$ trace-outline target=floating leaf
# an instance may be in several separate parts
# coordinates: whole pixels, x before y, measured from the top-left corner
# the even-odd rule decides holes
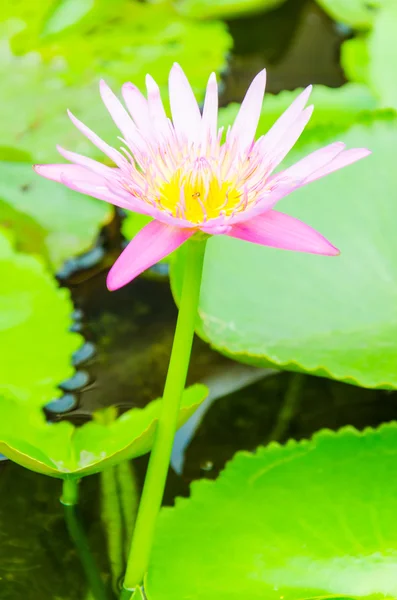
[[[397,287],[397,238],[395,230],[397,220],[395,152],[397,144],[397,120],[394,114],[373,119],[353,127],[341,137],[348,147],[369,147],[373,152],[372,156],[297,191],[280,202],[278,209],[301,219],[319,230],[341,250],[340,257],[332,258],[276,250],[221,236],[213,237],[208,241],[197,327],[198,333],[220,351],[238,360],[258,366],[274,365],[297,371],[306,371],[369,387],[397,388]],[[174,295],[179,299],[185,250],[183,245],[172,264],[171,279]],[[292,163],[333,139],[323,139],[289,155]]]
[[[375,11],[374,10],[381,2],[381,0],[317,0],[317,2],[334,20],[351,26],[356,29],[367,29],[372,25]]]
[[[194,18],[203,19],[215,18],[226,19],[234,18],[252,13],[265,12],[273,9],[283,4],[286,0],[178,0],[176,5],[178,12],[186,16]]]
[[[367,39],[368,47],[368,53],[370,58],[368,69],[368,83],[380,99],[381,105],[387,107],[397,107],[397,84],[395,75],[397,68],[397,51],[395,41],[395,36],[397,25],[397,2],[384,0],[384,4],[381,10],[377,11],[374,22],[374,26]]]
[[[0,26],[0,49],[2,86],[1,97],[2,110],[0,124],[4,139],[33,156],[36,163],[56,159],[55,144],[60,144],[82,153],[96,153],[92,146],[70,123],[65,114],[67,107],[98,133],[116,142],[118,134],[100,99],[98,87],[99,78],[103,77],[116,88],[129,79],[143,88],[146,72],[152,74],[166,95],[169,69],[175,60],[180,61],[200,99],[203,95],[209,72],[222,70],[226,64],[226,56],[233,42],[224,22],[194,22],[178,14],[169,2],[145,3],[134,0],[96,1],[93,9],[72,25],[69,13],[63,15],[67,28],[62,28],[59,15],[51,27],[60,32],[53,35],[42,35],[49,26],[48,19],[56,3],[47,1],[39,10],[32,10],[32,4],[26,0],[15,9],[15,2],[7,2],[2,12],[3,22]],[[26,104],[26,90],[29,90],[29,102]]]
[[[112,215],[112,208],[106,203],[70,190],[58,184],[44,180],[37,175],[29,164],[0,162],[0,202],[5,206],[1,213],[0,225],[7,225],[15,230],[18,247],[25,251],[42,253],[54,269],[60,268],[64,260],[87,249],[93,242],[100,226]]]
[[[351,83],[335,89],[320,85],[315,85],[309,101],[315,106],[314,112],[298,144],[307,143],[310,139],[318,137],[320,126],[327,132],[337,133],[348,129],[361,112],[374,109],[377,105],[377,101],[367,86]],[[257,131],[257,136],[264,135],[278,118],[301,92],[301,88],[291,91],[283,91],[276,95],[266,95],[262,109]],[[232,124],[237,115],[240,105],[235,102],[220,110],[219,119],[220,125],[226,128]]]
[[[346,76],[349,80],[368,85],[369,79],[368,74],[370,58],[368,50],[367,37],[365,36],[360,36],[345,41],[341,47],[341,64]]]
[[[47,273],[42,262],[34,257],[15,252],[4,236],[0,235],[0,344],[3,350],[0,365],[0,396],[5,395],[23,403],[19,408],[23,413],[27,405],[43,405],[57,395],[57,385],[73,374],[71,356],[81,343],[80,335],[69,332],[73,307],[67,290],[58,288],[56,281]],[[3,424],[8,421],[8,411],[3,411],[4,403],[0,410],[0,420]],[[15,423],[14,427],[18,430],[19,424]]]
[[[347,41],[342,45],[341,62],[347,77],[354,81],[364,83],[368,86],[383,107],[397,107],[397,86],[394,74],[397,68],[397,52],[395,48],[395,32],[397,25],[397,6],[395,2],[383,0],[382,5],[374,14],[373,21],[373,27],[369,33]]]
[[[79,22],[94,6],[96,0],[61,0],[52,4],[50,12],[45,20],[42,30],[42,35],[48,35],[57,34],[69,27]]]
[[[315,435],[312,441],[289,441],[285,447],[274,443],[253,453],[239,452],[216,481],[203,480],[192,485],[191,499],[178,499],[175,508],[164,508],[161,513],[145,589],[148,600],[206,600],[211,597],[220,600],[236,600],[244,597],[253,600],[294,600],[317,597],[351,596],[373,600],[397,597],[397,525],[394,517],[397,507],[397,423],[392,423],[361,433],[349,426],[336,433],[325,430]]]
[[[34,471],[63,479],[72,476],[79,477],[100,471],[127,458],[132,458],[147,453],[151,448],[161,406],[161,399],[153,401],[143,409],[134,408],[125,413],[116,420],[107,424],[96,421],[92,421],[80,427],[76,427],[69,422],[47,423],[41,412],[26,412],[21,404],[0,397],[0,413],[7,417],[0,419],[0,451],[14,461]],[[207,395],[207,388],[202,385],[194,385],[184,391],[179,417],[179,427],[189,418]]]

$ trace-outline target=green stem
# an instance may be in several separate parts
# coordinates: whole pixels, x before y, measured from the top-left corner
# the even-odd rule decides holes
[[[305,375],[298,373],[291,374],[284,400],[276,422],[269,436],[269,441],[281,441],[284,437],[294,416],[295,416],[299,403],[301,390],[302,390]]]
[[[116,474],[119,490],[121,514],[124,522],[125,534],[125,543],[124,547],[125,557],[127,558],[133,534],[139,502],[139,494],[135,471],[133,467],[133,464],[128,461],[123,461],[116,466]]]
[[[142,583],[148,567],[154,536],[157,517],[161,506],[177,424],[181,399],[187,375],[196,320],[205,250],[205,241],[190,240],[187,244],[187,253],[179,312],[171,355],[164,391],[161,411],[143,489],[130,551],[124,583],[125,591],[129,591],[130,595],[134,588]],[[125,594],[120,597],[127,600],[129,596]]]
[[[108,554],[111,568],[113,588],[116,593],[118,593],[120,579],[123,573],[125,566],[123,551],[123,532],[122,517],[117,482],[116,466],[105,468],[100,474],[100,478],[102,495],[102,506],[101,514],[107,541]]]
[[[90,549],[76,506],[78,501],[78,480],[64,480],[61,502],[64,506],[64,511],[65,519],[68,531],[71,538],[74,543],[82,565],[92,594],[95,600],[108,600],[107,592]]]

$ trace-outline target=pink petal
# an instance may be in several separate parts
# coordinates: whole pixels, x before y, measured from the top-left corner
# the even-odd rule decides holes
[[[119,100],[109,87],[104,80],[100,80],[100,92],[102,99],[114,122],[126,140],[131,140],[136,142],[137,138],[137,130],[131,118]]]
[[[263,146],[267,153],[273,152],[288,133],[296,120],[300,115],[306,104],[312,90],[312,86],[310,85],[299,95],[279,118],[276,122],[261,140]]]
[[[305,183],[309,183],[325,176],[333,172],[351,164],[368,156],[371,154],[371,151],[365,148],[357,148],[353,149],[350,149],[340,153],[333,160],[323,167],[315,171],[306,179]]]
[[[269,211],[251,220],[240,224],[234,225],[231,231],[225,235],[253,243],[271,247],[295,251],[334,256],[339,254],[339,251],[318,232],[304,223],[288,215],[274,211]]]
[[[184,136],[190,141],[194,141],[198,139],[201,122],[201,114],[197,102],[187,78],[180,66],[176,62],[171,69],[169,80],[169,89],[170,103],[173,123],[177,134]]]
[[[146,75],[146,84],[150,117],[156,130],[164,134],[169,133],[169,123],[161,98],[160,90],[158,85],[150,75]]]
[[[202,119],[202,142],[204,145],[207,143],[217,139],[218,102],[218,87],[215,73],[212,73],[208,81],[204,103]]]
[[[67,160],[83,167],[85,167],[91,171],[99,175],[112,179],[114,175],[120,173],[119,169],[114,168],[106,166],[99,162],[87,157],[71,151],[66,150],[60,146],[57,147],[58,152]]]
[[[125,83],[122,87],[122,94],[129,112],[138,128],[142,130],[143,133],[147,134],[152,132],[152,125],[149,113],[149,109],[147,100],[136,86],[131,83]]]
[[[245,148],[251,144],[254,139],[262,107],[266,83],[266,70],[264,69],[254,78],[245,96],[233,125],[227,140],[232,144],[236,141],[240,148]]]
[[[277,148],[271,150],[265,149],[266,154],[270,154],[269,161],[269,169],[268,173],[272,172],[282,161],[296,143],[311,117],[314,109],[313,104],[302,111],[283,138],[283,139],[279,141]],[[263,141],[265,147],[265,138]]]
[[[131,241],[116,261],[110,270],[107,277],[107,286],[109,290],[113,291],[127,284],[140,274],[176,249],[196,232],[192,229],[181,229],[177,227],[166,225],[155,220],[146,225]]]
[[[341,154],[345,147],[345,144],[341,142],[335,142],[313,152],[290,167],[274,175],[268,182],[275,184],[278,181],[290,181],[292,185],[295,182],[301,185],[317,171],[325,167]]]
[[[127,161],[119,152],[109,145],[90,129],[80,121],[68,110],[68,114],[72,122],[81,132],[86,137],[105,154],[118,166],[121,168],[127,165]]]
[[[143,203],[128,197],[127,193],[123,196],[121,192],[118,194],[108,188],[108,182],[104,177],[90,171],[84,167],[72,164],[50,164],[46,165],[34,165],[34,170],[40,175],[46,178],[63,184],[71,189],[107,202],[127,210],[132,210],[146,214],[146,209]]]

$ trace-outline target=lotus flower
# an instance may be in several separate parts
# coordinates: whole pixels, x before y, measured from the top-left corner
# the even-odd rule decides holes
[[[59,153],[72,164],[35,165],[36,172],[49,179],[60,182],[70,188],[128,210],[150,216],[154,219],[135,236],[111,268],[107,280],[108,289],[114,290],[126,284],[199,232],[212,235],[225,235],[257,244],[295,251],[335,256],[339,251],[319,233],[305,223],[273,209],[278,201],[296,189],[367,156],[370,152],[365,148],[345,150],[344,143],[336,142],[314,152],[287,169],[274,173],[276,168],[294,145],[311,117],[313,106],[305,107],[311,91],[311,85],[299,95],[266,134],[255,141],[255,134],[260,114],[266,82],[266,71],[262,71],[255,77],[246,94],[234,123],[228,130],[223,144],[223,131],[217,127],[218,93],[215,73],[209,77],[202,113],[182,68],[175,63],[170,72],[169,91],[172,121],[167,118],[157,84],[148,74],[146,80],[147,98],[131,83],[123,84],[122,93],[127,111],[104,81],[99,84],[102,100],[122,135],[123,148],[119,151],[109,145],[69,112],[73,124],[117,166],[111,167],[59,147]]]

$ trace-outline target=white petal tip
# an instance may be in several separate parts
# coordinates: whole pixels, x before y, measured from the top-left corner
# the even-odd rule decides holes
[[[126,91],[135,90],[136,88],[136,86],[134,84],[130,82],[127,82],[122,85],[122,91]]]
[[[112,91],[106,82],[102,79],[101,78],[99,85],[100,93],[102,97],[102,99],[105,95],[109,96],[113,96],[113,92]]]
[[[67,109],[67,114],[71,121],[75,124],[76,124],[80,123],[76,116],[70,111],[72,110]]]
[[[59,145],[56,145],[56,149],[61,156],[65,156],[63,155],[68,152],[66,149]]]
[[[146,74],[145,79],[146,86],[149,87],[154,88],[152,87],[157,87],[157,84],[153,77],[149,74]]]
[[[263,69],[258,73],[258,77],[260,77],[266,79],[267,75],[267,71],[265,67],[264,69]]]

